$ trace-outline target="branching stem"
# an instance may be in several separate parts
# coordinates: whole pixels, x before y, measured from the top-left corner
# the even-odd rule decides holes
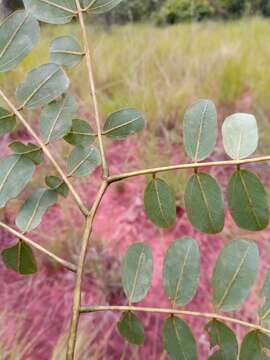
[[[233,323],[246,327],[258,330],[268,334],[270,334],[270,330],[259,325],[251,323],[234,318],[214,313],[198,312],[194,311],[180,310],[168,308],[141,307],[131,306],[83,306],[80,310],[81,313],[88,313],[108,311],[112,311],[123,312],[127,311],[140,312],[152,313],[171,314],[186,316],[200,317],[205,318],[212,319],[216,319]]]

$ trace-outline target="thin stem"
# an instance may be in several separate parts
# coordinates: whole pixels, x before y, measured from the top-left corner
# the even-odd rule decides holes
[[[87,34],[84,18],[84,13],[83,15],[84,10],[81,8],[80,1],[76,0],[76,4],[77,6],[80,25],[81,29],[85,55],[89,81],[90,91],[93,101],[95,117],[99,146],[101,154],[103,173],[104,178],[107,178],[109,174],[109,171],[105,155],[104,147],[103,143],[101,127],[101,123],[98,105],[96,93],[96,88],[94,79],[93,70],[92,60],[90,54],[90,49]]]
[[[23,234],[10,227],[4,223],[0,221],[0,226],[15,236],[19,239],[32,246],[32,247],[45,254],[58,263],[68,269],[75,273],[77,269],[75,265],[59,257],[30,239]]]
[[[72,317],[70,327],[68,342],[67,355],[66,360],[73,360],[75,355],[75,350],[79,319],[81,302],[81,292],[82,280],[84,269],[85,262],[88,246],[89,240],[92,230],[92,225],[98,208],[103,196],[107,189],[108,185],[107,181],[103,181],[95,200],[92,207],[89,215],[86,219],[80,254],[80,256],[77,268],[76,282],[75,286],[73,302]]]
[[[127,306],[83,306],[80,310],[81,313],[97,312],[106,311],[117,311],[121,312],[128,311],[139,312],[154,313],[171,314],[188,316],[208,318],[209,319],[216,319],[233,323],[238,324],[242,326],[247,327],[258,330],[270,334],[270,330],[259,325],[251,323],[234,318],[214,313],[208,313],[192,311],[181,310],[166,308],[143,307]]]
[[[81,211],[84,215],[88,215],[88,210],[84,205],[80,197],[72,185],[63,171],[60,167],[47,147],[39,137],[19,111],[12,103],[3,92],[0,88],[0,95],[10,108],[16,116],[21,122],[36,141],[39,145],[43,151],[50,160],[54,167],[68,187],[70,191],[78,205]]]
[[[108,182],[111,183],[123,180],[127,178],[157,173],[166,172],[184,169],[195,169],[207,167],[231,166],[239,166],[243,164],[249,164],[253,163],[266,162],[270,161],[270,156],[263,156],[261,157],[253,158],[238,160],[216,161],[211,162],[193,163],[181,164],[169,166],[153,168],[124,173],[111,176],[108,178]]]

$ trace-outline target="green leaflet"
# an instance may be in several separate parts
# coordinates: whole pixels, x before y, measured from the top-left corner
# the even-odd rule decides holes
[[[234,333],[228,326],[223,323],[219,321],[214,319],[209,322],[206,326],[206,331],[209,333],[211,349],[218,345],[218,349],[214,353],[214,354],[210,356],[208,360],[237,360],[238,352],[238,346],[237,339]]]
[[[95,146],[91,145],[89,146],[79,146],[74,149],[69,156],[67,163],[68,176],[74,176],[81,177],[90,175],[101,163],[101,158],[99,150]]]
[[[226,153],[233,159],[241,159],[247,157],[253,153],[257,149],[258,143],[258,132],[256,119],[253,115],[242,113],[237,113],[226,118],[223,124],[222,128],[223,142]]]
[[[16,91],[16,97],[18,101],[21,105],[30,109],[37,108],[46,105],[65,92],[69,86],[69,80],[62,68],[57,65],[52,63],[48,63],[40,66],[28,73],[26,80],[20,85],[18,87]]]
[[[130,343],[136,345],[142,345],[144,342],[144,328],[141,322],[140,321],[133,313],[129,312],[124,312],[121,319],[118,323],[117,326],[119,332],[122,337]]]
[[[0,136],[5,134],[8,133],[13,130],[16,125],[16,116],[12,115],[6,110],[5,109],[0,107]]]
[[[43,153],[42,149],[35,145],[30,143],[26,145],[18,141],[15,141],[11,143],[10,142],[9,146],[14,152],[16,154],[22,155],[27,158],[31,160],[37,165],[42,163],[44,159],[43,157]]]
[[[267,227],[269,220],[269,212],[266,192],[259,178],[252,172],[245,170],[237,170],[231,177],[228,188],[228,205],[232,216],[237,225],[242,228],[248,230],[257,231],[265,229]]]
[[[72,68],[78,64],[79,64],[83,56],[82,50],[80,45],[77,40],[72,37],[68,36],[62,36],[53,40],[50,49],[50,56],[51,62],[70,68]]]
[[[211,234],[219,233],[224,228],[224,206],[223,197],[219,185],[215,179],[206,173],[197,173],[190,178],[186,186],[184,196],[186,212],[189,220],[195,228],[203,232]]]
[[[0,160],[0,208],[4,208],[6,204],[9,200],[18,196],[25,187],[26,185],[31,179],[35,169],[34,163],[29,159],[23,156],[19,155],[12,155]]]
[[[103,134],[111,138],[116,139],[121,139],[125,138],[130,135],[140,131],[144,128],[144,119],[141,113],[135,109],[124,109],[111,114],[106,121],[103,130]]]
[[[259,312],[260,320],[262,324],[267,324],[270,320],[270,269],[268,268],[265,280],[264,285],[260,292],[260,297],[264,299],[266,299],[265,300],[264,304],[260,307]]]
[[[76,6],[75,0],[23,0],[25,8],[32,13],[35,18],[39,20],[47,23],[56,24],[65,24],[71,21],[74,16],[77,9]]]
[[[2,257],[3,261],[7,268],[15,271],[23,275],[29,275],[37,272],[37,266],[35,258],[31,248],[29,245],[22,241],[19,241],[15,246],[5,249],[2,253]]]
[[[245,337],[242,343],[240,351],[240,355],[239,360],[269,360],[270,358],[267,354],[267,351],[269,354],[270,346],[270,337],[261,332],[257,330],[248,333]]]
[[[257,274],[259,263],[259,254],[257,245],[254,242],[244,238],[243,238],[229,242],[225,247],[224,247],[219,256],[214,269],[212,278],[213,296],[214,305],[218,310],[227,311],[232,311],[237,310],[249,294],[250,290],[254,283]]]
[[[67,197],[69,193],[69,189],[67,185],[58,177],[54,176],[46,176],[45,180],[46,184],[49,188],[53,190],[58,194],[66,198]]]
[[[196,343],[193,335],[188,325],[181,319],[174,316],[172,316],[166,320],[165,320],[163,328],[163,341],[164,347],[168,354],[170,360],[197,360],[197,354]]]
[[[70,131],[64,138],[67,142],[71,144],[76,146],[79,145],[83,146],[92,144],[94,141],[96,137],[96,135],[91,127],[88,122],[85,121],[80,119],[73,119],[72,124],[71,130]]]
[[[104,13],[109,11],[119,4],[123,0],[82,0],[82,3],[85,9],[88,9],[91,13],[95,14]]]
[[[213,102],[208,100],[200,100],[191,106],[191,108],[185,113],[184,120],[184,145],[187,153],[195,163],[206,158],[214,149],[216,143],[217,133],[217,115],[215,106]]]
[[[158,178],[156,179],[152,179],[147,186],[144,195],[144,204],[146,213],[149,219],[157,225],[163,228],[168,228],[175,224],[176,220],[176,205],[174,196],[170,188],[164,180]]]
[[[16,218],[16,224],[18,228],[24,232],[29,232],[33,230],[38,227],[41,221],[43,216],[48,209],[57,202],[57,195],[55,191],[46,189],[38,189],[29,196],[24,203],[19,212]]]
[[[127,251],[125,255],[123,260],[122,271],[122,282],[125,293],[130,303],[140,302],[146,295],[151,285],[152,276],[153,268],[153,263],[152,252],[150,248],[142,243],[137,243],[130,246]]]
[[[43,139],[46,144],[53,140],[57,140],[62,138],[70,131],[72,124],[72,120],[78,110],[78,106],[74,97],[66,96],[58,102],[53,102],[47,105],[43,110],[41,114],[40,121],[40,131]]]
[[[9,16],[4,20],[0,26],[0,73],[11,70],[17,66],[30,52],[37,42],[39,37],[40,31],[39,24],[31,15],[24,11],[16,11]]]
[[[183,306],[189,303],[195,295],[198,286],[200,267],[200,257],[198,243],[190,237],[185,237],[180,240],[176,240],[169,248],[164,259],[163,272],[163,284],[165,291],[173,306]]]

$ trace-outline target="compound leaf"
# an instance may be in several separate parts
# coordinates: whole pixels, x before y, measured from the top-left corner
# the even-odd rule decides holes
[[[245,170],[237,170],[231,177],[228,188],[228,205],[232,216],[237,225],[242,228],[248,230],[257,231],[265,229],[267,227],[269,220],[269,212],[266,192],[259,178],[252,172]]]
[[[77,146],[71,153],[67,161],[67,168],[69,176],[74,176],[81,177],[86,176],[92,173],[101,163],[101,158],[99,150],[95,146],[92,145],[88,146]]]
[[[35,145],[30,143],[26,145],[18,141],[15,141],[10,144],[9,145],[9,146],[13,151],[15,154],[19,154],[24,156],[24,157],[28,158],[33,161],[37,165],[42,163],[44,159],[42,149]]]
[[[19,212],[16,218],[16,226],[24,232],[29,232],[33,230],[38,227],[41,221],[43,216],[48,209],[57,202],[57,195],[55,191],[46,189],[38,189],[29,196],[24,203]]]
[[[65,73],[59,65],[51,63],[49,63],[40,66],[28,73],[26,80],[20,85],[18,87],[16,91],[16,97],[18,101],[25,107],[31,109],[46,105],[65,92],[69,86],[69,80]]]
[[[170,188],[164,180],[156,178],[150,181],[146,188],[144,195],[144,204],[146,213],[149,219],[157,225],[163,228],[167,228],[173,225],[176,221],[176,205],[174,196]]]
[[[28,13],[24,11],[16,11],[5,19],[0,26],[0,72],[3,72],[11,70],[17,66],[30,52],[36,44],[39,38],[40,30],[38,22]]]
[[[232,241],[224,247],[219,256],[215,266],[212,278],[213,296],[214,305],[218,310],[229,311],[237,310],[248,295],[252,286],[253,286],[257,274],[259,263],[259,254],[257,245],[253,241],[244,238]]]
[[[78,110],[78,106],[74,97],[70,96],[66,96],[58,102],[53,102],[47,105],[43,110],[41,114],[40,121],[40,129],[42,137],[46,144],[53,140],[57,140],[62,138],[70,131],[72,124],[72,120]]]
[[[242,159],[247,157],[253,153],[256,149],[258,145],[258,132],[256,119],[253,115],[242,113],[238,113],[232,115],[225,119],[222,128],[223,142],[226,153],[233,159]]]
[[[82,3],[85,9],[88,9],[91,13],[95,14],[104,13],[109,11],[118,5],[122,0],[82,0]]]
[[[2,253],[2,257],[3,261],[7,268],[15,271],[23,275],[29,275],[37,272],[37,266],[35,258],[31,248],[29,245],[22,241],[19,241],[15,246],[5,249]]]
[[[47,23],[56,24],[65,24],[71,21],[74,16],[77,9],[75,1],[76,0],[23,0],[25,8],[32,13],[35,18],[39,20]]]
[[[237,339],[233,331],[226,325],[218,320],[214,319],[209,322],[206,326],[206,330],[208,333],[210,338],[210,342],[211,348],[218,347],[218,349],[210,356],[208,360],[237,360],[238,352],[238,344]]]
[[[142,345],[144,342],[144,328],[140,320],[131,312],[125,312],[120,320],[117,325],[118,330],[121,336],[130,343],[136,345]]]
[[[215,179],[206,173],[197,173],[190,178],[186,186],[184,196],[186,212],[189,220],[195,228],[203,232],[211,234],[219,233],[224,228],[224,205],[223,198],[220,187]]]
[[[35,169],[34,163],[29,159],[23,156],[19,155],[11,155],[4,159],[0,160],[0,208],[3,208],[9,200],[18,196],[25,187],[26,185],[31,179]]]
[[[53,176],[46,176],[45,180],[46,184],[49,188],[53,190],[58,194],[66,198],[67,197],[69,193],[69,189],[67,185],[59,177]]]
[[[73,119],[72,124],[71,130],[70,131],[64,138],[67,142],[71,144],[76,146],[79,145],[86,146],[84,145],[89,145],[95,141],[96,135],[91,127],[88,122],[85,121],[80,119]]]
[[[208,100],[200,100],[191,106],[185,114],[184,119],[184,144],[187,154],[191,157],[193,161],[197,162],[206,158],[213,150],[216,142],[217,134],[217,115],[215,106],[213,102]]]
[[[50,49],[51,58],[51,62],[64,66],[71,68],[79,64],[83,56],[83,53],[80,44],[73,37],[69,36],[62,36],[55,39],[52,43]]]
[[[125,138],[130,135],[140,131],[144,128],[144,119],[141,113],[135,109],[125,109],[118,111],[111,114],[106,121],[103,130],[103,134],[111,138],[116,139],[121,139]]]
[[[0,136],[5,134],[8,133],[13,130],[16,125],[16,116],[15,116],[11,114],[6,110],[5,109],[0,107]]]
[[[263,333],[257,330],[256,330],[249,332],[245,337],[242,343],[240,351],[240,355],[239,360],[269,360],[270,358],[267,354],[270,350],[270,337]]]
[[[163,341],[164,347],[168,354],[170,360],[197,360],[197,353],[196,342],[192,333],[188,325],[181,319],[174,316],[172,316],[165,320],[163,328]]]
[[[165,291],[173,306],[183,306],[189,303],[195,295],[198,286],[200,267],[200,257],[198,243],[190,237],[185,237],[175,241],[169,248],[164,259],[163,272],[163,284]]]
[[[142,243],[137,243],[130,246],[127,251],[125,255],[123,260],[122,273],[122,282],[125,293],[130,303],[140,302],[146,295],[151,285],[152,276],[153,268],[153,263],[152,252],[149,247]]]

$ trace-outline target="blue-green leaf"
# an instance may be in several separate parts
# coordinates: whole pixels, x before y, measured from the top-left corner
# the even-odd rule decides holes
[[[269,360],[270,358],[267,354],[269,354],[270,348],[270,337],[263,333],[257,330],[248,333],[245,337],[242,343],[240,351],[240,355],[239,360]]]
[[[51,62],[70,68],[72,68],[78,64],[79,64],[83,56],[83,53],[80,45],[77,40],[72,37],[68,36],[62,36],[55,39],[52,43],[50,48]]]
[[[71,144],[76,146],[79,145],[84,146],[89,145],[93,143],[96,137],[96,135],[91,127],[88,122],[85,121],[80,119],[73,119],[72,124],[71,130],[70,131],[64,138],[67,142]]]
[[[142,345],[144,342],[144,328],[140,320],[131,312],[125,312],[120,320],[117,325],[118,330],[121,336],[130,343],[136,345]]]
[[[2,257],[3,261],[7,268],[15,271],[23,275],[29,275],[37,272],[37,266],[35,258],[31,248],[29,245],[22,241],[19,241],[16,245],[4,250],[2,253]]]
[[[74,149],[71,153],[67,161],[68,176],[74,176],[81,177],[90,175],[101,163],[101,158],[99,150],[95,146],[92,145],[88,146],[79,146]]]
[[[85,9],[90,10],[88,11],[94,14],[104,13],[109,11],[118,5],[123,0],[82,0],[82,3]]]
[[[18,141],[15,141],[11,143],[10,142],[9,146],[13,151],[15,154],[19,154],[33,161],[37,165],[42,163],[44,159],[42,149],[37,146],[33,144],[29,143],[26,145]]]
[[[16,125],[16,117],[6,110],[0,107],[0,136],[10,132],[13,130]]]

